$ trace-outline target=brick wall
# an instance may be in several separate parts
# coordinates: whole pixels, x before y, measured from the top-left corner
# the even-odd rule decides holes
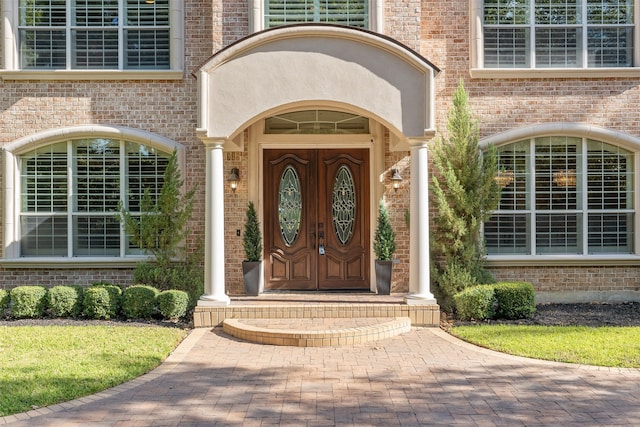
[[[185,0],[185,79],[177,81],[30,81],[26,82],[0,81],[0,145],[43,130],[90,123],[126,126],[146,130],[177,141],[186,147],[188,161],[185,179],[187,186],[198,186],[189,242],[193,243],[203,240],[205,183],[204,147],[195,134],[197,115],[197,86],[191,72],[215,52],[248,34],[249,11],[247,0]],[[480,135],[485,136],[523,126],[548,122],[582,122],[640,136],[640,89],[637,80],[621,78],[593,79],[471,79],[469,73],[469,2],[465,0],[440,1],[436,0],[386,0],[384,33],[417,50],[442,70],[437,79],[436,117],[439,130],[444,130],[452,93],[461,78],[470,92],[470,105],[480,122]],[[635,289],[637,268],[629,267],[494,268],[499,279],[519,278],[532,281],[538,290],[607,289]],[[391,219],[397,234],[399,264],[395,266],[393,291],[408,291],[409,269],[409,230],[405,223],[405,213],[409,206],[409,152],[387,152],[385,156],[385,170],[397,167],[404,179],[400,190],[394,193],[387,180],[385,197],[390,206]],[[241,239],[235,231],[242,230],[248,194],[246,180],[241,180],[237,192],[225,189],[225,252],[227,288],[230,294],[243,293],[240,261],[244,258]],[[53,270],[1,269],[0,276],[2,287],[44,280],[46,284],[63,283],[90,283],[97,274],[101,280],[128,283],[130,270]],[[225,153],[225,174],[233,167],[238,167],[242,176],[247,177],[247,154]]]
[[[0,289],[11,289],[17,286],[30,285],[39,285],[48,287],[52,287],[58,285],[78,285],[87,286],[97,282],[110,283],[126,286],[133,285],[132,276],[130,271],[126,269],[107,269],[93,269],[89,270],[71,269],[12,269],[3,270],[0,274],[1,279],[0,284]]]

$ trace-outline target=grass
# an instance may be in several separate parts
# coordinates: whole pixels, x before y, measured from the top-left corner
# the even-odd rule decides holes
[[[464,340],[483,347],[514,355],[553,361],[610,367],[640,368],[640,327],[597,327],[571,326],[567,327],[553,326],[489,325],[453,327],[452,334]]]
[[[0,326],[0,417],[66,401],[98,392],[122,383],[148,372],[160,364],[185,336],[185,331],[175,328],[119,326]]]

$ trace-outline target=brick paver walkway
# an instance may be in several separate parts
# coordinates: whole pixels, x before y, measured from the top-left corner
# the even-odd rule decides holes
[[[87,398],[10,417],[0,418],[0,423],[15,426],[260,426],[264,425],[319,426],[325,425],[372,426],[464,425],[469,426],[551,426],[640,425],[640,370],[608,369],[549,363],[507,356],[474,347],[454,339],[439,329],[422,328],[390,339],[347,347],[329,348],[278,347],[241,342],[224,335],[220,330],[196,329],[163,365],[149,374],[131,382]]]

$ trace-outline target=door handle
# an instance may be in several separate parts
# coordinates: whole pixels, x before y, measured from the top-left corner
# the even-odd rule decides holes
[[[318,236],[319,244],[318,246],[320,255],[325,255],[324,237],[323,224],[324,223],[319,223],[318,226]]]
[[[315,249],[315,240],[316,236],[315,227],[315,223],[311,225],[311,243],[312,249],[316,250]]]

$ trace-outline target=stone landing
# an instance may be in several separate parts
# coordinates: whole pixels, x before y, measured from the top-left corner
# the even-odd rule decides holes
[[[404,294],[394,294],[387,296],[365,293],[269,293],[254,297],[231,297],[231,303],[226,306],[208,306],[204,304],[196,306],[194,314],[194,327],[221,327],[226,319],[360,319],[383,318],[387,319],[408,318],[412,326],[439,327],[440,313],[438,304],[426,305],[409,305],[404,303]]]
[[[403,317],[399,318],[335,318],[313,319],[226,319],[223,323],[223,331],[239,339],[264,344],[303,347],[331,347],[364,343],[392,337],[407,332],[411,331],[411,323],[409,318]]]

